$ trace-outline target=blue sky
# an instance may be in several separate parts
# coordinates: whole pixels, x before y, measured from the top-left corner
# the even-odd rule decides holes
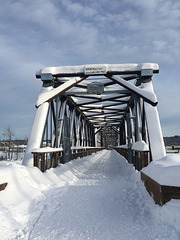
[[[62,0],[21,0],[17,1],[13,0],[0,1],[0,75],[1,79],[0,94],[0,138],[3,138],[2,131],[9,126],[14,130],[17,138],[22,138],[30,136],[29,135],[35,111],[35,105],[41,86],[41,81],[35,78],[36,71],[43,67],[50,66],[73,65],[97,63],[131,63],[154,62],[159,64],[160,68],[160,73],[154,76],[153,81],[155,92],[159,101],[158,107],[163,134],[165,136],[180,135],[180,82],[179,78],[180,60],[180,0],[151,0],[147,1],[141,0],[97,0],[86,0],[82,1]]]

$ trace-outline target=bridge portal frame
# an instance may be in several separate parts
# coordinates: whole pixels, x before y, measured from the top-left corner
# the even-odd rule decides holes
[[[119,148],[128,150],[128,161],[132,164],[132,150],[138,151],[140,145],[142,151],[150,151],[149,161],[160,159],[166,155],[161,129],[157,108],[157,99],[153,89],[152,80],[152,75],[159,72],[159,65],[151,63],[146,63],[142,64],[102,64],[43,68],[37,72],[36,77],[41,78],[43,85],[36,104],[37,109],[23,162],[26,165],[33,165],[32,151],[46,147],[50,147],[55,149],[62,148],[62,154],[59,153],[59,160],[64,163],[71,159],[71,155],[75,154],[81,149],[93,148],[102,146],[102,132],[104,127],[110,126],[116,128],[118,137],[117,144]]]

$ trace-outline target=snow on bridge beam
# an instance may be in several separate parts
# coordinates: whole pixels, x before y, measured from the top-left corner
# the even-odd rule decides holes
[[[43,68],[36,72],[36,77],[40,79],[42,74],[52,74],[52,76],[61,77],[83,76],[103,75],[107,74],[116,75],[140,74],[142,69],[152,69],[153,73],[157,73],[159,72],[159,68],[158,64],[154,63],[144,63],[140,64],[91,64],[87,65],[69,66],[49,67]]]
[[[90,105],[90,104],[87,106],[80,106],[80,109],[82,109],[82,111],[88,111],[93,112],[92,109],[101,109],[101,111],[103,110],[110,109],[111,111],[111,108],[116,107],[117,107],[116,110],[118,109],[121,110],[125,110],[125,109],[127,105],[123,103],[113,103],[113,106],[112,103],[108,103],[107,105],[107,103],[103,103],[103,104]]]
[[[120,85],[132,92],[136,94],[140,97],[141,97],[146,101],[150,103],[151,105],[156,106],[157,104],[157,99],[155,94],[142,89],[140,89],[132,84],[128,82],[126,82],[123,78],[115,76],[107,75],[108,79],[109,78]]]
[[[89,120],[91,117],[101,116],[103,116],[101,115],[106,116],[114,114],[114,116],[123,115],[124,113],[125,112],[121,110],[113,111],[115,110],[111,110],[108,112],[102,111],[104,112],[100,111],[100,113],[93,114],[87,115]],[[86,112],[85,110],[84,112]]]
[[[86,94],[87,98],[89,95],[90,99],[93,95],[95,98],[94,94],[89,94],[88,92],[84,91],[83,92],[77,91],[73,91],[69,90],[64,93],[62,94],[65,96],[70,96],[79,95],[79,97],[80,97],[85,94]],[[115,90],[104,90],[103,95],[112,94],[121,94],[130,95],[131,93],[131,91],[125,90],[119,90],[115,88],[113,89]],[[97,95],[96,97],[101,98],[101,95]]]
[[[108,101],[113,101],[123,103],[128,103],[129,99],[129,95],[128,97],[125,95],[120,96],[122,95],[110,95],[108,96],[102,96],[101,99],[97,100],[92,100],[94,101],[90,100],[82,101],[77,101],[77,106],[86,106],[84,105],[99,103],[99,101],[103,102]],[[112,103],[111,106],[113,105]]]
[[[38,107],[45,102],[49,102],[53,99],[57,97],[66,91],[79,83],[85,79],[87,77],[82,77],[80,78],[75,78],[71,79],[58,87],[53,89],[48,93],[46,92],[42,92],[44,93],[40,94],[36,104],[36,107]]]

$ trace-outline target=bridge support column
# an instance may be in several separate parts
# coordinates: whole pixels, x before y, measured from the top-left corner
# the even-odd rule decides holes
[[[157,107],[155,106],[153,106],[147,102],[144,102],[144,106],[146,118],[146,120],[148,132],[150,146],[152,158],[152,160],[157,160],[162,158],[167,155],[166,154],[163,137],[160,122]],[[146,90],[147,89],[149,93],[150,92],[154,94],[153,85],[152,86],[152,81],[148,81],[150,82],[144,83],[142,84],[142,88]]]
[[[45,102],[37,108],[33,123],[31,131],[29,138],[27,147],[25,155],[22,164],[28,166],[33,166],[33,160],[32,149],[39,148],[40,148],[42,142],[42,138],[45,127],[48,114],[49,110],[49,105],[51,105],[47,102]],[[52,87],[48,87],[44,88],[44,86],[41,91],[41,93],[44,93],[49,91]]]

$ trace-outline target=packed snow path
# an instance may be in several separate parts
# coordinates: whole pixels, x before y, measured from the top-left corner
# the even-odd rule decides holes
[[[161,240],[170,239],[174,240],[179,239],[173,227],[162,223],[161,221],[158,222],[153,213],[156,207],[152,200],[146,192],[142,183],[139,178],[139,175],[117,152],[105,150],[85,158],[75,160],[54,170],[66,184],[63,186],[48,190],[42,200],[36,203],[39,210],[39,215],[35,217],[33,213],[29,223],[27,235],[29,240],[56,240],[60,239],[64,240],[69,239],[86,240],[84,239],[101,240],[127,240]]]

